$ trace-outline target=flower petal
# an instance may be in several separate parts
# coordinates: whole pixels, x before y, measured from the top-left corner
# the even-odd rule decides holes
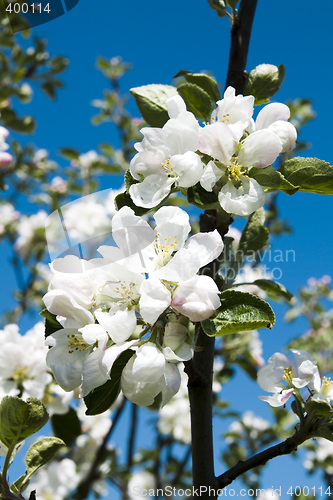
[[[171,296],[170,292],[161,282],[158,278],[152,277],[143,282],[140,289],[141,297],[139,303],[140,313],[143,319],[147,322],[151,324],[155,323],[159,317],[171,303]]]
[[[222,208],[228,213],[233,213],[237,215],[244,216],[249,215],[264,205],[265,201],[265,194],[258,182],[251,178],[243,177],[241,179],[241,186],[238,188],[235,187],[232,181],[228,181],[221,190],[218,196],[219,202]]]
[[[142,182],[131,185],[129,193],[135,205],[146,208],[151,208],[156,206],[167,197],[170,192],[172,184],[175,182],[175,178],[170,178],[165,175],[153,174],[147,176]]]
[[[238,155],[238,162],[245,167],[249,167],[252,166],[258,168],[263,168],[273,163],[283,148],[282,143],[277,135],[275,135],[271,130],[264,129],[255,132],[249,135],[243,142]]]

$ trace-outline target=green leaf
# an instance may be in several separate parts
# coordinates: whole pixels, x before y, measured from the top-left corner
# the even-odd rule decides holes
[[[271,97],[278,92],[285,78],[285,68],[282,64],[278,66],[267,64],[261,64],[254,69],[248,74],[244,89],[244,95],[253,95],[255,98],[255,104],[267,103]]]
[[[45,308],[38,314],[41,316],[45,318],[45,338],[57,331],[63,328],[63,326],[57,321],[56,316],[49,311]]]
[[[242,233],[239,245],[239,252],[245,256],[250,255],[257,251],[261,250],[266,244],[268,240],[269,234],[268,229],[264,226],[265,216],[265,212],[264,208],[260,208],[250,216],[246,225]]]
[[[278,170],[289,182],[296,186],[300,186],[300,191],[322,194],[333,194],[333,167],[328,163],[322,160],[315,158],[310,158],[296,157],[286,161]]]
[[[27,134],[31,134],[34,132],[36,125],[34,118],[31,116],[18,117],[15,111],[9,108],[3,108],[1,111],[1,120],[3,121],[3,125],[8,128],[21,133]]]
[[[203,73],[194,73],[184,70],[180,70],[173,78],[184,77],[187,82],[195,84],[203,90],[210,96],[211,100],[215,103],[221,99],[221,94],[218,86],[215,80],[210,76]]]
[[[299,190],[299,186],[294,185],[285,178],[282,173],[276,170],[272,166],[268,166],[261,169],[253,167],[248,174],[248,176],[256,180],[267,192],[272,191],[281,190],[290,195],[294,194]]]
[[[204,90],[197,85],[192,83],[181,83],[177,88],[178,92],[183,99],[186,105],[188,111],[192,112],[197,118],[202,119],[209,120],[212,112],[213,108],[209,94]]]
[[[272,328],[275,322],[275,316],[273,311],[268,303],[256,296],[251,294],[233,290],[227,290],[221,294],[221,305],[217,310],[213,318],[208,319],[201,322],[204,332],[209,336],[218,336],[233,333],[261,328]]]
[[[61,148],[59,151],[60,155],[70,160],[77,160],[79,157],[79,151],[73,148],[65,147],[67,148]]]
[[[310,416],[319,417],[317,416],[326,417],[333,417],[333,410],[329,403],[325,400],[315,400],[311,398],[306,402],[305,407],[305,409],[308,415]]]
[[[125,187],[127,192],[129,191],[131,185],[136,183],[138,182],[131,174],[130,170],[128,168],[125,173],[124,180]]]
[[[209,192],[204,189],[198,182],[196,185],[188,188],[187,191],[187,198],[189,203],[203,210],[216,208],[219,204],[217,195],[213,192]]]
[[[293,298],[293,294],[288,291],[281,283],[272,280],[266,279],[259,279],[251,283],[257,286],[266,292],[269,298],[276,300],[282,299],[288,301],[289,301]]]
[[[84,401],[87,407],[86,415],[96,415],[104,412],[109,409],[119,395],[120,389],[121,374],[125,366],[134,353],[135,352],[129,349],[120,354],[114,363],[111,369],[110,378],[106,383],[90,392],[84,399]]]
[[[40,430],[47,422],[49,417],[45,407],[37,398],[29,398],[26,402],[17,397],[7,396],[0,402],[0,440],[6,447],[14,446]]]
[[[53,457],[65,443],[60,439],[56,437],[46,437],[34,443],[28,450],[25,458],[25,462],[27,467],[27,472],[29,476],[31,475],[38,469],[44,465],[53,458]]]
[[[118,210],[124,206],[128,206],[134,211],[137,216],[141,216],[146,214],[147,213],[151,210],[150,208],[138,207],[135,205],[130,196],[128,193],[119,193],[115,198],[115,204]]]
[[[152,127],[163,127],[163,126],[169,118],[166,105],[166,101],[173,96],[178,94],[174,86],[158,84],[149,85],[133,88],[130,91],[134,97],[139,110],[145,121]]]
[[[76,411],[72,408],[65,414],[54,414],[51,418],[51,422],[52,428],[54,435],[64,441],[66,445],[70,447],[74,443],[76,439],[82,432],[81,427],[81,423],[77,415]]]

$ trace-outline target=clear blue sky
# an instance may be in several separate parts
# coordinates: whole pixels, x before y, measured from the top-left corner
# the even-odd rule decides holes
[[[70,66],[64,77],[66,88],[60,92],[56,103],[37,93],[31,105],[24,106],[25,112],[36,115],[38,127],[33,140],[39,147],[49,149],[51,157],[65,163],[55,155],[60,147],[70,146],[85,152],[96,147],[98,143],[115,141],[115,130],[109,123],[93,128],[89,121],[96,111],[90,104],[93,99],[100,98],[106,81],[95,68],[96,56],[108,57],[119,56],[133,64],[133,70],[122,79],[122,87],[125,92],[132,87],[152,83],[171,83],[172,78],[181,68],[193,71],[210,70],[224,88],[229,50],[229,24],[226,18],[221,19],[209,8],[206,0],[170,0],[166,3],[153,0],[112,2],[107,0],[80,0],[79,4],[66,15],[34,29],[34,34],[49,39],[49,50],[53,55],[64,54],[70,59]],[[260,63],[284,64],[286,68],[285,84],[275,98],[281,102],[299,97],[311,98],[318,118],[303,129],[301,139],[312,143],[312,149],[306,152],[306,156],[316,156],[333,164],[332,141],[332,125],[333,103],[331,94],[333,75],[332,59],[333,37],[332,25],[333,5],[331,0],[316,2],[309,0],[259,0],[248,59],[248,71]],[[282,216],[289,219],[294,231],[292,235],[283,236],[274,243],[274,249],[295,251],[295,262],[285,262],[281,265],[283,273],[282,282],[294,293],[311,276],[320,277],[324,274],[332,274],[333,239],[330,218],[332,211],[332,197],[304,194],[298,194],[292,197],[281,194],[279,200]],[[294,461],[279,458],[267,469],[264,487],[272,487],[272,477],[278,487],[281,476],[285,485],[320,485],[319,480],[306,479],[293,471]],[[274,352],[281,349],[288,339],[302,331],[302,326],[285,327],[281,318],[272,332],[262,334],[266,359]],[[243,398],[237,405],[238,409],[251,409],[268,417],[268,408],[256,398],[262,392],[254,384],[244,391],[242,377],[230,389],[226,388],[224,398],[234,390]],[[128,107],[137,115],[135,103],[132,98]],[[102,187],[118,187],[111,184]]]

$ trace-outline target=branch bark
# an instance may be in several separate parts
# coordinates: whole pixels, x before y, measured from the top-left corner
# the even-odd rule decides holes
[[[226,83],[226,87],[233,86],[236,90],[236,94],[242,93],[246,79],[246,65],[249,46],[253,22],[258,0],[242,0],[240,6],[239,11],[231,30],[231,42],[229,58],[229,63]]]
[[[238,462],[237,464],[217,478],[218,488],[222,489],[230,484],[238,477],[242,474],[254,468],[265,464],[273,458],[284,455],[296,450],[298,446],[308,438],[308,436],[303,434],[301,431],[297,431],[294,435],[288,438],[284,441],[257,454],[247,460]]]
[[[194,488],[204,487],[218,490],[218,480],[215,476],[214,467],[212,420],[212,385],[215,339],[205,335],[199,322],[196,326],[196,344],[197,349],[191,361],[185,363],[185,370],[189,378],[188,388],[191,411],[192,453],[192,464],[193,484]],[[241,0],[239,14],[235,20],[232,29],[228,73],[226,85],[233,85],[237,94],[242,92],[245,80],[245,70],[253,20],[257,3],[257,0]],[[206,232],[218,229],[222,237],[226,234],[232,219],[225,213],[225,218],[221,221],[221,214],[208,209],[200,218],[200,232]],[[203,494],[202,499],[212,500],[212,495]],[[214,263],[212,263],[211,273],[214,278],[216,271]]]

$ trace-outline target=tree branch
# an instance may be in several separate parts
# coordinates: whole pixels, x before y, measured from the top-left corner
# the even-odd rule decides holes
[[[263,465],[268,461],[273,458],[287,454],[289,454],[297,449],[297,447],[307,439],[308,435],[304,434],[300,429],[295,434],[284,441],[274,446],[263,451],[244,461],[239,461],[237,464],[217,478],[218,488],[224,488],[230,484],[238,477],[242,474],[256,467]]]
[[[242,0],[240,6],[239,11],[231,30],[231,42],[229,58],[229,63],[226,83],[226,87],[233,86],[236,90],[236,94],[242,93],[246,79],[246,65],[252,27],[256,8],[258,0]]]

